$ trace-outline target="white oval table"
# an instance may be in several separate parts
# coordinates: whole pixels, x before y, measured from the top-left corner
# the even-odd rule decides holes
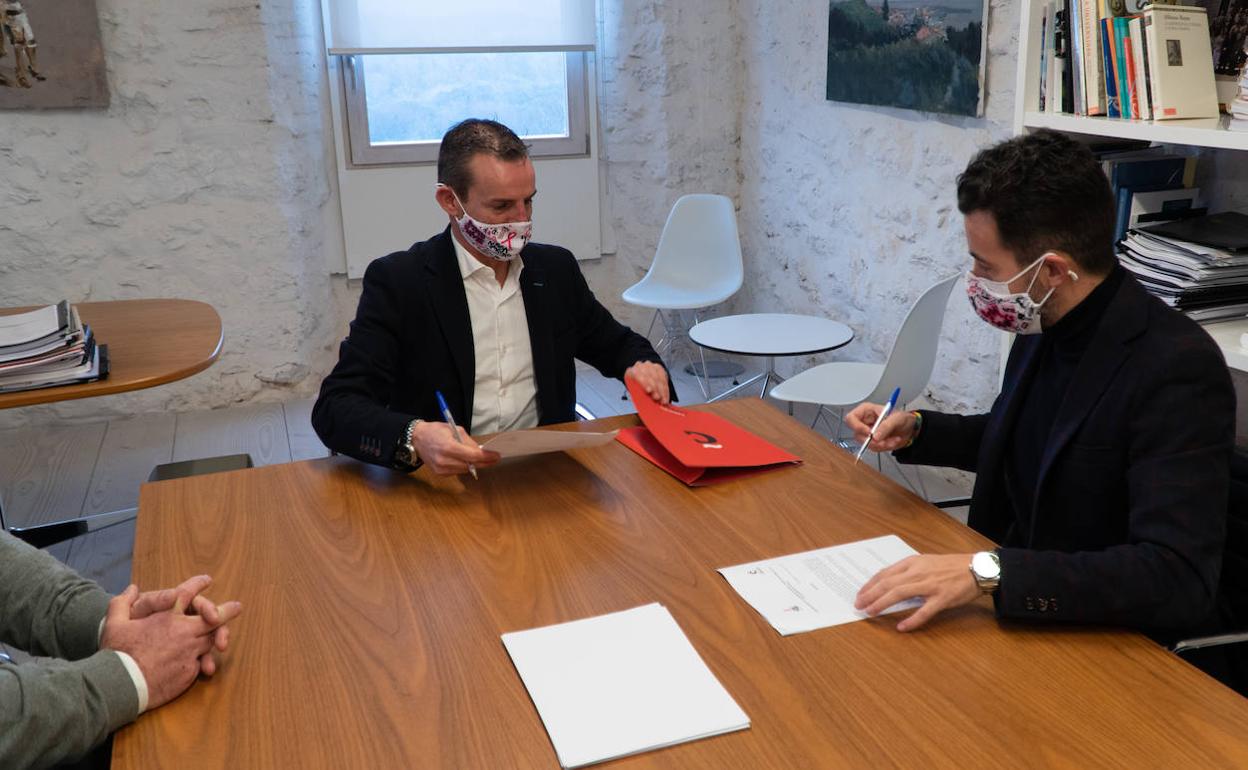
[[[766,357],[766,366],[763,372],[712,398],[708,402],[721,400],[762,380],[759,398],[765,397],[771,384],[785,381],[775,372],[775,357],[809,355],[839,348],[853,340],[853,330],[845,324],[825,318],[805,315],[772,313],[758,313],[726,316],[701,322],[692,327],[689,332],[690,338],[702,348],[738,355]]]

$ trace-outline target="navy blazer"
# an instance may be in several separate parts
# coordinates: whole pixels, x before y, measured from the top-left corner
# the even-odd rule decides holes
[[[1147,294],[1135,279],[1127,275],[1113,297],[1071,380],[1049,435],[1032,500],[1034,514],[1026,531],[1020,531],[1005,483],[1003,465],[1021,397],[1034,371],[1043,335],[1017,337],[1007,361],[1002,390],[988,415],[962,416],[924,412],[921,434],[913,446],[896,454],[902,462],[952,466],[977,472],[968,520],[971,527],[1001,544],[1002,580],[995,598],[999,617],[1124,625],[1165,637],[1211,628],[1225,539],[1230,457],[1234,443],[1235,396],[1223,356],[1210,337],[1196,323]]]
[[[442,421],[434,391],[441,390],[457,423],[471,433],[475,376],[474,344],[465,290],[449,227],[436,237],[372,261],[366,270],[356,316],[340,349],[340,360],[324,381],[312,414],[312,426],[328,448],[367,462],[394,468],[394,452],[410,422],[417,418]],[[529,243],[521,253],[524,268],[519,277],[531,343],[540,425],[575,421],[576,380],[574,358],[582,359],[609,377],[622,378],[626,369],[638,361],[662,362],[649,341],[617,322],[592,294],[571,252],[557,246]]]

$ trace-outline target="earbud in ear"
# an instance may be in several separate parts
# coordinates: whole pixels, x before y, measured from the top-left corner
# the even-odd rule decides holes
[[[1072,270],[1068,270],[1068,274],[1072,280],[1076,281],[1079,280],[1079,275],[1077,274]]]

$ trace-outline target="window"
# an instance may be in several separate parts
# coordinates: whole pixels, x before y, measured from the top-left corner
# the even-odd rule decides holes
[[[594,0],[470,0],[457,0],[451,4],[413,3],[408,0],[326,0],[329,53],[338,59],[344,97],[350,165],[361,166],[435,162],[439,140],[449,127],[467,117],[495,118],[511,127],[530,144],[533,156],[573,156],[589,154],[589,106],[587,96],[587,52],[594,50]]]
[[[450,127],[466,117],[492,118],[509,126],[529,143],[532,156],[575,156],[589,153],[585,56],[584,52],[458,53],[353,55],[341,58],[351,164],[358,166],[436,162],[439,140]]]

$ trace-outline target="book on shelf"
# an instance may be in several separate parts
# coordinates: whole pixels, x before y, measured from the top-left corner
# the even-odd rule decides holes
[[[1153,114],[1151,100],[1151,84],[1147,64],[1147,44],[1143,29],[1143,19],[1139,16],[1135,16],[1130,19],[1130,35],[1136,85],[1136,90],[1138,94],[1139,114],[1142,120],[1153,120]]]
[[[18,314],[0,316],[0,393],[33,389],[93,380],[108,376],[107,346],[98,344],[89,325],[83,324],[77,310],[66,301]]]
[[[1219,113],[1217,96],[1213,73],[1212,54],[1207,17],[1204,8],[1182,6],[1152,5],[1143,13],[1153,93],[1152,98],[1155,120],[1217,117]]]

